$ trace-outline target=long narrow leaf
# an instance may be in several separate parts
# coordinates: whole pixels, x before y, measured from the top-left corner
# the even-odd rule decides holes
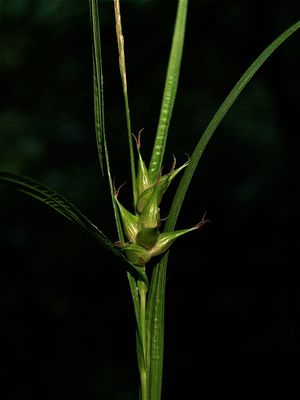
[[[173,230],[175,226],[184,198],[195,170],[207,144],[224,117],[242,91],[258,70],[276,49],[300,28],[300,21],[298,21],[286,30],[269,45],[258,57],[245,72],[226,98],[219,108],[211,121],[205,130],[192,155],[188,165],[177,189],[165,227],[166,232],[167,231]]]
[[[149,168],[150,177],[154,181],[159,174],[162,164],[167,137],[170,122],[176,95],[179,77],[185,33],[186,17],[187,16],[188,0],[179,0],[178,3],[176,19],[169,61],[166,78],[164,91],[158,126],[154,145]]]
[[[164,326],[165,294],[166,277],[168,257],[168,252],[162,258],[160,262],[155,265],[152,274],[150,288],[148,298],[148,306],[147,313],[148,317],[147,324],[147,354],[148,356],[147,363],[150,367],[149,386],[149,400],[160,400],[161,396],[162,381],[163,375],[164,336]]]
[[[94,84],[94,102],[95,124],[96,135],[99,158],[102,170],[103,172],[103,148],[104,150],[105,160],[111,196],[115,219],[119,240],[123,242],[124,238],[119,214],[114,195],[114,189],[112,181],[106,137],[104,117],[104,84],[103,79],[102,56],[101,47],[100,24],[98,0],[89,0],[90,10],[90,16],[92,32],[93,68]]]
[[[139,362],[139,366],[141,361],[145,367],[146,363],[142,347],[142,337],[140,321],[140,308],[139,297],[136,278],[133,276],[131,272],[127,272],[128,279],[132,297],[133,301],[134,310],[137,327],[136,332],[137,330],[137,339],[136,337],[137,343],[137,354]]]
[[[93,69],[94,102],[94,110],[95,124],[96,138],[99,160],[102,172],[104,175],[103,156],[103,137],[105,132],[104,117],[104,107],[103,84],[102,61],[100,34],[99,13],[97,0],[89,0],[90,12],[90,17],[92,36],[92,47]]]
[[[107,247],[115,253],[119,253],[120,249],[116,249],[112,242],[69,201],[55,191],[44,185],[30,178],[13,173],[4,171],[0,171],[0,183],[3,183],[13,187],[22,192],[35,198],[64,216],[75,224],[92,234],[98,239]]]
[[[0,183],[10,186],[40,201],[44,204],[50,207],[78,226],[94,236],[100,243],[102,245],[111,251],[123,261],[131,271],[134,271],[147,283],[147,278],[143,269],[133,265],[127,260],[119,248],[115,246],[99,228],[95,225],[79,210],[69,201],[57,192],[42,184],[30,178],[22,176],[21,175],[5,171],[0,171]]]
[[[147,313],[148,317],[147,324],[147,364],[150,368],[149,383],[149,400],[159,400],[161,397],[161,392],[163,372],[164,328],[165,289],[168,253],[163,256],[160,263],[156,264],[153,270],[151,280],[148,297],[148,306]],[[159,174],[161,168],[167,137],[170,122],[177,90],[184,40],[188,0],[179,0],[178,3],[176,20],[164,91],[159,121],[156,137],[150,163],[149,170],[151,179],[155,180]]]
[[[148,348],[147,352],[150,358],[150,400],[159,400],[161,395],[161,389],[163,369],[164,333],[164,313],[165,291],[168,256],[167,252],[153,270],[149,292],[148,301],[148,314],[149,318],[147,322]],[[170,231],[174,229],[183,200],[193,174],[201,156],[209,140],[217,127],[229,109],[243,89],[260,67],[272,53],[281,44],[300,27],[299,21],[287,30],[268,46],[247,70],[227,97],[208,126],[198,144],[191,158],[190,162],[177,190],[165,227],[165,231]]]

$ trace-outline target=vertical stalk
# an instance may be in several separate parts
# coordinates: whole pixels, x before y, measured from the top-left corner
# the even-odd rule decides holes
[[[141,395],[141,400],[149,400],[149,393],[148,382],[149,378],[148,373],[149,375],[149,369],[147,363],[147,358],[146,354],[147,348],[146,315],[147,309],[147,287],[145,282],[138,280],[138,288],[140,299],[140,321],[141,341],[143,356],[143,361],[139,367],[140,373]]]
[[[121,17],[119,0],[114,0],[114,7],[116,27],[116,31],[118,47],[119,57],[119,65],[124,97],[125,105],[126,118],[128,137],[129,150],[132,181],[132,185],[134,201],[134,204],[136,204],[136,196],[137,198],[136,189],[136,176],[134,154],[133,150],[132,135],[129,104],[127,88],[126,67],[125,61],[124,42],[124,37],[122,33]]]
[[[168,251],[162,258],[159,263],[155,265],[152,273],[151,282],[149,290],[147,309],[147,347],[147,360],[150,365],[148,383],[149,381],[149,400],[161,400],[161,395],[163,372],[164,348],[164,321],[165,299],[166,276],[168,261]]]

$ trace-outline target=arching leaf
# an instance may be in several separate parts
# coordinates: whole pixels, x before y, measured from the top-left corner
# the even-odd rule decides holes
[[[233,88],[219,108],[205,130],[198,143],[191,157],[188,165],[180,182],[175,195],[165,228],[165,230],[170,231],[174,229],[183,201],[193,175],[200,159],[207,145],[213,134],[225,116],[240,94],[255,74],[276,49],[290,37],[294,33],[300,28],[300,21],[297,21],[273,41],[256,59],[245,72]]]
[[[93,235],[100,243],[102,245],[112,252],[124,262],[130,270],[134,270],[144,281],[147,281],[144,270],[130,263],[125,257],[120,249],[114,245],[100,229],[94,224],[77,208],[68,200],[54,190],[30,178],[18,174],[5,171],[0,171],[0,183],[10,186],[40,201],[44,204],[50,207],[71,221],[76,225]]]

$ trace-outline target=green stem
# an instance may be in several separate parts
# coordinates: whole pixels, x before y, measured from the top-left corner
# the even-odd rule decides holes
[[[122,31],[121,17],[120,6],[119,0],[114,0],[114,6],[116,26],[116,32],[118,45],[119,59],[119,65],[122,84],[125,104],[126,120],[127,124],[128,138],[130,162],[132,181],[133,194],[134,200],[134,204],[136,204],[137,197],[136,190],[136,179],[135,164],[133,148],[130,115],[130,111],[129,106],[127,85],[126,68],[124,46],[124,37]]]
[[[166,276],[168,261],[168,251],[162,258],[158,264],[154,266],[147,301],[147,339],[148,343],[147,356],[147,361],[150,366],[149,376],[148,380],[149,384],[149,400],[161,400],[161,393],[163,373],[164,338],[164,321],[165,299]]]
[[[127,92],[124,91],[125,108],[126,114],[127,129],[128,135],[129,152],[130,158],[131,176],[132,180],[132,184],[133,196],[134,204],[136,204],[137,200],[136,182],[136,178],[135,161],[133,148],[132,137],[131,123],[130,116],[129,102],[128,99]]]
[[[148,393],[147,376],[147,372],[145,368],[141,368],[143,369],[140,369],[140,374],[141,392],[141,400],[148,400]]]
[[[148,393],[148,367],[146,363],[146,348],[147,344],[146,331],[146,305],[147,287],[144,281],[138,281],[138,288],[140,299],[140,319],[141,341],[144,362],[139,367],[140,372],[141,394],[141,400],[149,400]]]

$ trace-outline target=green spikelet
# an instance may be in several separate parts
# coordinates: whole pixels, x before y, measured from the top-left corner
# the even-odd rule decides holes
[[[137,174],[136,185],[137,193],[138,197],[146,190],[152,185],[152,183],[146,166],[144,161],[143,160],[140,152],[141,142],[140,138],[142,130],[138,133],[138,137],[136,140],[136,144],[138,155],[138,165]]]
[[[157,202],[158,188],[159,187],[155,186],[153,191],[140,216],[139,215],[138,226],[139,230],[144,227],[151,228],[153,228],[158,227],[160,219],[160,210]]]
[[[188,161],[181,166],[175,169],[176,160],[174,157],[174,162],[170,172],[164,175],[159,177],[155,185],[151,186],[140,195],[137,200],[136,211],[139,213],[141,213],[149,200],[156,186],[157,186],[157,201],[158,205],[160,204],[163,196],[166,191],[177,174],[188,165]]]
[[[199,228],[207,222],[206,220],[202,219],[202,221],[194,226],[190,228],[181,230],[179,230],[172,232],[165,232],[159,235],[159,237],[155,245],[149,252],[150,253],[152,257],[160,255],[167,251],[168,249],[176,239],[190,232]]]
[[[143,267],[145,267],[148,262],[150,261],[151,257],[149,251],[135,243],[128,243],[123,246],[123,249],[125,253],[125,254],[129,261],[136,265]]]
[[[156,243],[158,239],[160,233],[157,227],[155,228],[151,228],[143,227],[138,233],[136,238],[136,242],[140,245],[147,249],[151,249]]]
[[[150,175],[145,163],[142,158],[140,151],[141,143],[141,130],[136,139],[136,144],[138,156],[138,164],[136,181],[137,199],[135,206],[135,215],[123,207],[121,203],[117,200],[119,190],[115,192],[115,197],[119,210],[123,226],[124,234],[129,242],[125,243],[119,243],[129,261],[144,268],[152,257],[163,254],[177,238],[187,233],[200,227],[206,221],[201,221],[201,223],[189,229],[179,230],[174,232],[160,233],[159,229],[160,225],[160,210],[159,206],[162,200],[164,194],[175,177],[181,170],[187,166],[188,161],[178,168],[175,168],[176,162],[175,156],[171,170],[165,175],[159,175],[155,182],[151,182]]]
[[[167,232],[160,234],[157,241],[155,245],[150,251],[151,256],[157,256],[162,254],[169,249],[169,248],[175,240],[181,236],[185,235],[187,233],[196,229],[198,228],[192,227],[194,228],[185,229],[172,232]]]
[[[174,159],[173,164],[171,169],[170,172],[164,175],[160,178],[160,185],[161,183],[163,189],[159,198],[158,199],[158,204],[160,204],[163,195],[166,191],[170,185],[173,180],[181,170],[182,170],[188,165],[189,161],[186,162],[181,166],[175,169],[176,163],[176,159],[173,155]]]
[[[121,217],[124,233],[127,239],[131,242],[135,242],[137,233],[138,233],[138,216],[135,215],[131,213],[124,207],[121,204],[118,200],[116,194],[115,196],[116,202],[118,206]]]
[[[151,186],[141,194],[138,198],[136,206],[136,212],[140,215],[148,202],[154,190],[154,186]]]
[[[157,197],[158,187],[156,186],[153,191],[147,203],[139,217],[138,224],[138,228],[139,230],[136,239],[137,243],[146,248],[149,249],[155,245],[159,236],[159,232],[158,228],[160,223],[160,212],[159,208],[157,204]]]

